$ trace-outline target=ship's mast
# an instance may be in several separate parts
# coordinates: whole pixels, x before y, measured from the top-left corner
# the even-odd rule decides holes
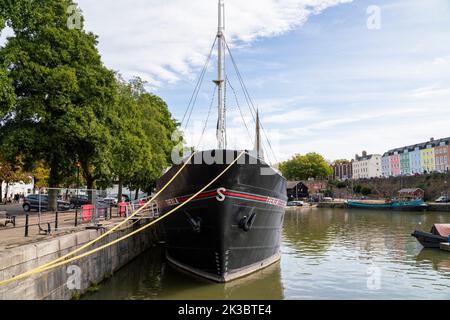
[[[264,155],[261,142],[260,133],[260,125],[259,110],[257,110],[256,121],[255,145],[256,153],[258,158],[263,159],[264,159]]]
[[[224,84],[225,86],[224,77],[225,72],[224,65],[224,56],[225,54],[224,37],[223,33],[225,28],[224,25],[225,16],[224,11],[224,0],[219,0],[218,7],[218,32],[217,36],[218,44],[218,78],[215,82],[218,87],[218,118],[217,133],[218,149],[226,149],[226,139],[225,116],[225,95]]]

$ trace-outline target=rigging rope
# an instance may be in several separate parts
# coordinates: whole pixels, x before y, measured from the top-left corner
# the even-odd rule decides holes
[[[214,86],[214,90],[211,102],[205,122],[201,136],[196,149],[198,150],[203,139],[204,134],[206,130],[207,126],[210,116],[214,102],[216,93],[217,91],[217,86]]]
[[[231,84],[227,77],[226,76],[226,81],[231,89],[234,95],[236,102],[238,108],[242,119],[248,134],[251,142],[252,143],[254,144],[253,139],[253,138],[251,135],[250,131],[244,118],[244,116],[238,100],[237,95],[234,88]]]
[[[253,109],[253,113],[251,109],[250,110],[250,111],[252,115],[255,122],[256,123],[256,116],[257,111],[255,107],[252,99],[245,85],[245,83],[241,75],[234,58],[229,47],[228,43],[224,36],[224,41],[234,67],[238,78],[244,93],[248,106],[252,108]],[[265,137],[273,156],[276,162],[278,162],[278,160],[274,151],[271,144],[265,129],[260,121],[260,125]]]
[[[64,261],[58,263],[54,263],[46,267],[41,267],[19,275],[7,280],[0,281],[0,286],[5,285],[18,280],[23,279],[35,274],[41,273],[45,271],[59,267],[79,259],[90,255],[104,249],[114,244],[124,240],[146,229],[160,221],[164,219],[184,206],[194,199],[196,197],[207,189],[229,170],[245,153],[245,151],[242,151],[235,160],[231,163],[218,175],[206,185],[186,201],[182,203],[162,216],[138,229],[122,237],[115,240],[90,251],[84,253],[76,256]]]
[[[187,108],[185,112],[181,123],[182,126],[184,122],[189,111],[189,117],[186,123],[185,127],[185,131],[186,129],[190,120],[200,89],[210,61],[211,59],[212,54],[217,41],[217,35],[214,40],[211,48],[206,60],[199,78],[195,87]]]
[[[233,86],[232,86],[230,81],[226,78],[228,83],[234,94],[237,105],[240,112],[241,118],[242,119],[245,126],[248,134],[250,138],[251,143],[253,144],[255,149],[256,149],[256,141],[254,141],[246,122],[241,108],[240,107],[239,101],[237,95]],[[264,154],[268,154],[264,144],[261,144]]]

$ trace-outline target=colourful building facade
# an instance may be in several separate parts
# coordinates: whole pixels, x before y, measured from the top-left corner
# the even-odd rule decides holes
[[[421,152],[420,147],[413,147],[415,148],[409,151],[410,167],[410,173],[414,175],[415,174],[422,174],[423,172],[421,156]]]
[[[435,156],[434,147],[430,144],[428,144],[425,148],[421,150],[421,164],[423,172],[424,173],[429,173],[434,172],[436,168],[435,165]]]
[[[447,141],[441,141],[438,146],[435,147],[435,168],[437,172],[448,172],[449,170],[449,161],[450,149],[449,142]]]
[[[382,165],[382,176],[384,177],[388,177],[390,176],[391,168],[390,169],[389,154],[387,153],[385,153],[382,157],[381,161]]]
[[[353,165],[353,178],[357,179],[362,178],[367,178],[380,176],[387,177],[405,175],[410,175],[425,174],[435,172],[450,172],[450,137],[436,140],[433,138],[426,142],[395,149],[389,150],[382,156],[376,155],[375,159],[371,159],[373,163],[368,164],[367,161],[372,157],[368,157],[365,151],[362,157],[356,156]],[[368,173],[371,167],[379,169],[379,175],[378,170]],[[378,168],[378,161],[381,163]]]
[[[411,173],[410,164],[410,160],[409,149],[405,148],[400,154],[400,174],[402,175],[406,175]]]
[[[400,175],[400,157],[397,151],[395,151],[394,154],[393,154],[389,156],[390,174],[392,176],[396,176]]]

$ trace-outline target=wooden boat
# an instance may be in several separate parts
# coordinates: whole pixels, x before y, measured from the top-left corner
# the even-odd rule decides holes
[[[425,248],[440,248],[440,243],[444,242],[448,242],[450,233],[450,224],[434,224],[430,232],[415,231],[411,235],[417,239]]]
[[[353,201],[347,201],[346,203],[348,208],[364,209],[383,210],[409,211],[423,211],[427,209],[428,205],[422,200],[408,200],[406,201],[393,201],[382,203],[373,203]]]

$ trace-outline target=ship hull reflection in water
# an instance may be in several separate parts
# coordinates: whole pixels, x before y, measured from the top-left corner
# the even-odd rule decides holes
[[[236,282],[220,284],[198,279],[172,268],[166,261],[162,247],[152,248],[149,252],[114,274],[112,278],[101,284],[98,292],[82,298],[87,299],[289,299],[448,299],[450,290],[450,253],[435,249],[424,249],[411,235],[412,230],[421,229],[428,230],[435,223],[449,223],[449,213],[392,212],[359,210],[315,209],[303,208],[286,212],[284,221],[281,262]]]
[[[228,283],[218,284],[183,272],[166,261],[163,247],[155,247],[142,255],[127,266],[116,273],[107,281],[102,284],[100,290],[94,294],[86,295],[83,299],[96,300],[120,300],[124,299],[135,300],[163,299],[170,300],[183,300],[190,299],[194,300],[213,299],[234,299],[279,300],[284,299],[281,278],[280,262],[275,263],[246,277]]]

